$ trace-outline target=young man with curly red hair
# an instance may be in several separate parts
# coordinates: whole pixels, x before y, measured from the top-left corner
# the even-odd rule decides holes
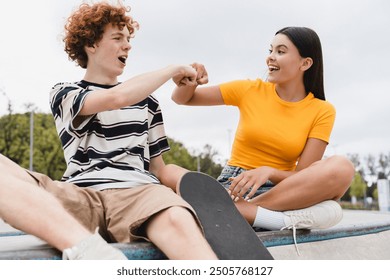
[[[45,182],[47,189],[58,197],[66,209],[91,231],[98,227],[101,235],[110,242],[129,242],[141,239],[151,241],[171,259],[216,259],[217,257],[204,237],[195,212],[192,207],[173,191],[179,179],[187,171],[175,165],[165,165],[161,154],[169,149],[159,102],[152,93],[169,80],[194,85],[198,79],[196,71],[189,65],[174,65],[133,77],[123,82],[118,82],[118,77],[123,73],[131,47],[130,41],[139,25],[128,13],[129,9],[121,5],[115,6],[103,2],[94,5],[84,4],[68,18],[65,28],[65,49],[70,59],[86,70],[84,78],[78,82],[55,84],[50,94],[52,111],[64,151],[67,168],[60,183],[49,181],[46,177],[39,174],[31,174],[40,182]]]
[[[96,259],[105,258],[122,259],[123,255],[105,242],[129,242],[141,239],[152,241],[169,259],[217,259],[216,255],[204,237],[200,224],[192,207],[173,191],[180,177],[187,171],[175,165],[165,165],[161,154],[169,149],[159,103],[152,93],[171,78],[177,83],[194,84],[201,79],[190,65],[172,65],[159,70],[139,75],[120,83],[117,77],[123,73],[131,47],[130,41],[139,25],[128,15],[129,9],[121,5],[115,6],[105,3],[83,4],[68,19],[65,29],[65,49],[70,59],[86,70],[84,78],[80,82],[56,84],[51,91],[51,108],[64,151],[67,168],[61,181],[54,181],[42,174],[26,171],[5,157],[0,156],[0,178],[11,178],[12,184],[0,181],[0,191],[7,197],[12,185],[20,185],[17,196],[24,200],[30,197],[33,205],[43,205],[33,213],[42,215],[47,210],[49,220],[45,223],[38,218],[41,228],[34,227],[35,218],[20,225],[20,218],[7,212],[8,202],[1,200],[0,214],[12,225],[41,237],[62,251],[65,259]],[[59,237],[60,231],[65,234],[71,231],[70,237]],[[53,229],[53,235],[47,228]],[[75,218],[68,215],[63,208]]]

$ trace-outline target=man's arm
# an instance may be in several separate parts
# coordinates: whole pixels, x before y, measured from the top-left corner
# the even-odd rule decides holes
[[[183,80],[183,83],[187,85],[192,85],[196,84],[197,73],[190,65],[173,65],[162,69],[142,74],[134,77],[116,86],[109,89],[97,90],[91,93],[87,96],[84,104],[78,116],[85,115],[92,115],[99,112],[118,109],[135,104],[143,100],[170,79],[173,78],[176,80]]]
[[[170,188],[176,192],[176,187],[178,183],[181,179],[184,174],[188,172],[188,170],[174,164],[165,164],[161,155],[151,159],[150,166],[150,172],[154,174],[160,181],[162,184]]]

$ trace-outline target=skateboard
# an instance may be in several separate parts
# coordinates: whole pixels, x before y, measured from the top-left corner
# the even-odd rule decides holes
[[[178,192],[193,208],[197,214],[204,231],[205,237],[220,260],[273,260],[272,256],[258,237],[253,229],[236,208],[230,196],[224,187],[212,177],[206,174],[197,172],[188,172],[182,178],[179,184]]]

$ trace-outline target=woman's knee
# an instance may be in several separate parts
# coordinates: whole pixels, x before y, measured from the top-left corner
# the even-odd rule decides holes
[[[351,182],[354,176],[355,172],[355,168],[353,164],[347,157],[338,155],[337,156],[333,156],[329,158],[331,165],[336,176],[339,177],[343,178],[349,183]]]
[[[340,193],[338,198],[343,195],[350,185],[354,177],[355,173],[355,168],[353,164],[349,159],[344,156],[337,155],[331,157],[327,159],[327,169],[330,174],[328,174],[329,180],[333,181],[333,184],[340,189]]]

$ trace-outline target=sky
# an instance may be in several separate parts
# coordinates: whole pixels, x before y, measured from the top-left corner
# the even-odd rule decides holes
[[[324,58],[325,91],[327,100],[335,106],[337,112],[336,121],[326,155],[356,153],[361,155],[390,153],[390,53],[389,48],[390,0],[275,0],[271,1],[245,0],[124,0],[125,4],[131,7],[131,15],[140,23],[140,28],[131,42],[132,48],[121,82],[137,74],[162,68],[171,64],[187,64],[198,62],[205,65],[209,75],[209,84],[213,85],[237,79],[266,79],[267,68],[265,62],[271,41],[276,31],[286,26],[305,26],[314,29],[321,39]],[[40,112],[50,113],[48,98],[50,88],[58,82],[75,81],[83,78],[84,70],[69,61],[63,49],[62,35],[66,18],[81,4],[82,0],[26,0],[12,1],[3,1],[0,13],[0,115],[6,114],[8,100],[12,101],[14,112],[24,112],[26,103],[33,103]],[[167,136],[183,143],[194,154],[198,154],[207,143],[218,153],[218,159],[222,161],[228,159],[239,115],[236,108],[228,106],[206,107],[190,107],[176,105],[171,99],[171,93],[174,87],[171,80],[155,92],[163,111]]]

